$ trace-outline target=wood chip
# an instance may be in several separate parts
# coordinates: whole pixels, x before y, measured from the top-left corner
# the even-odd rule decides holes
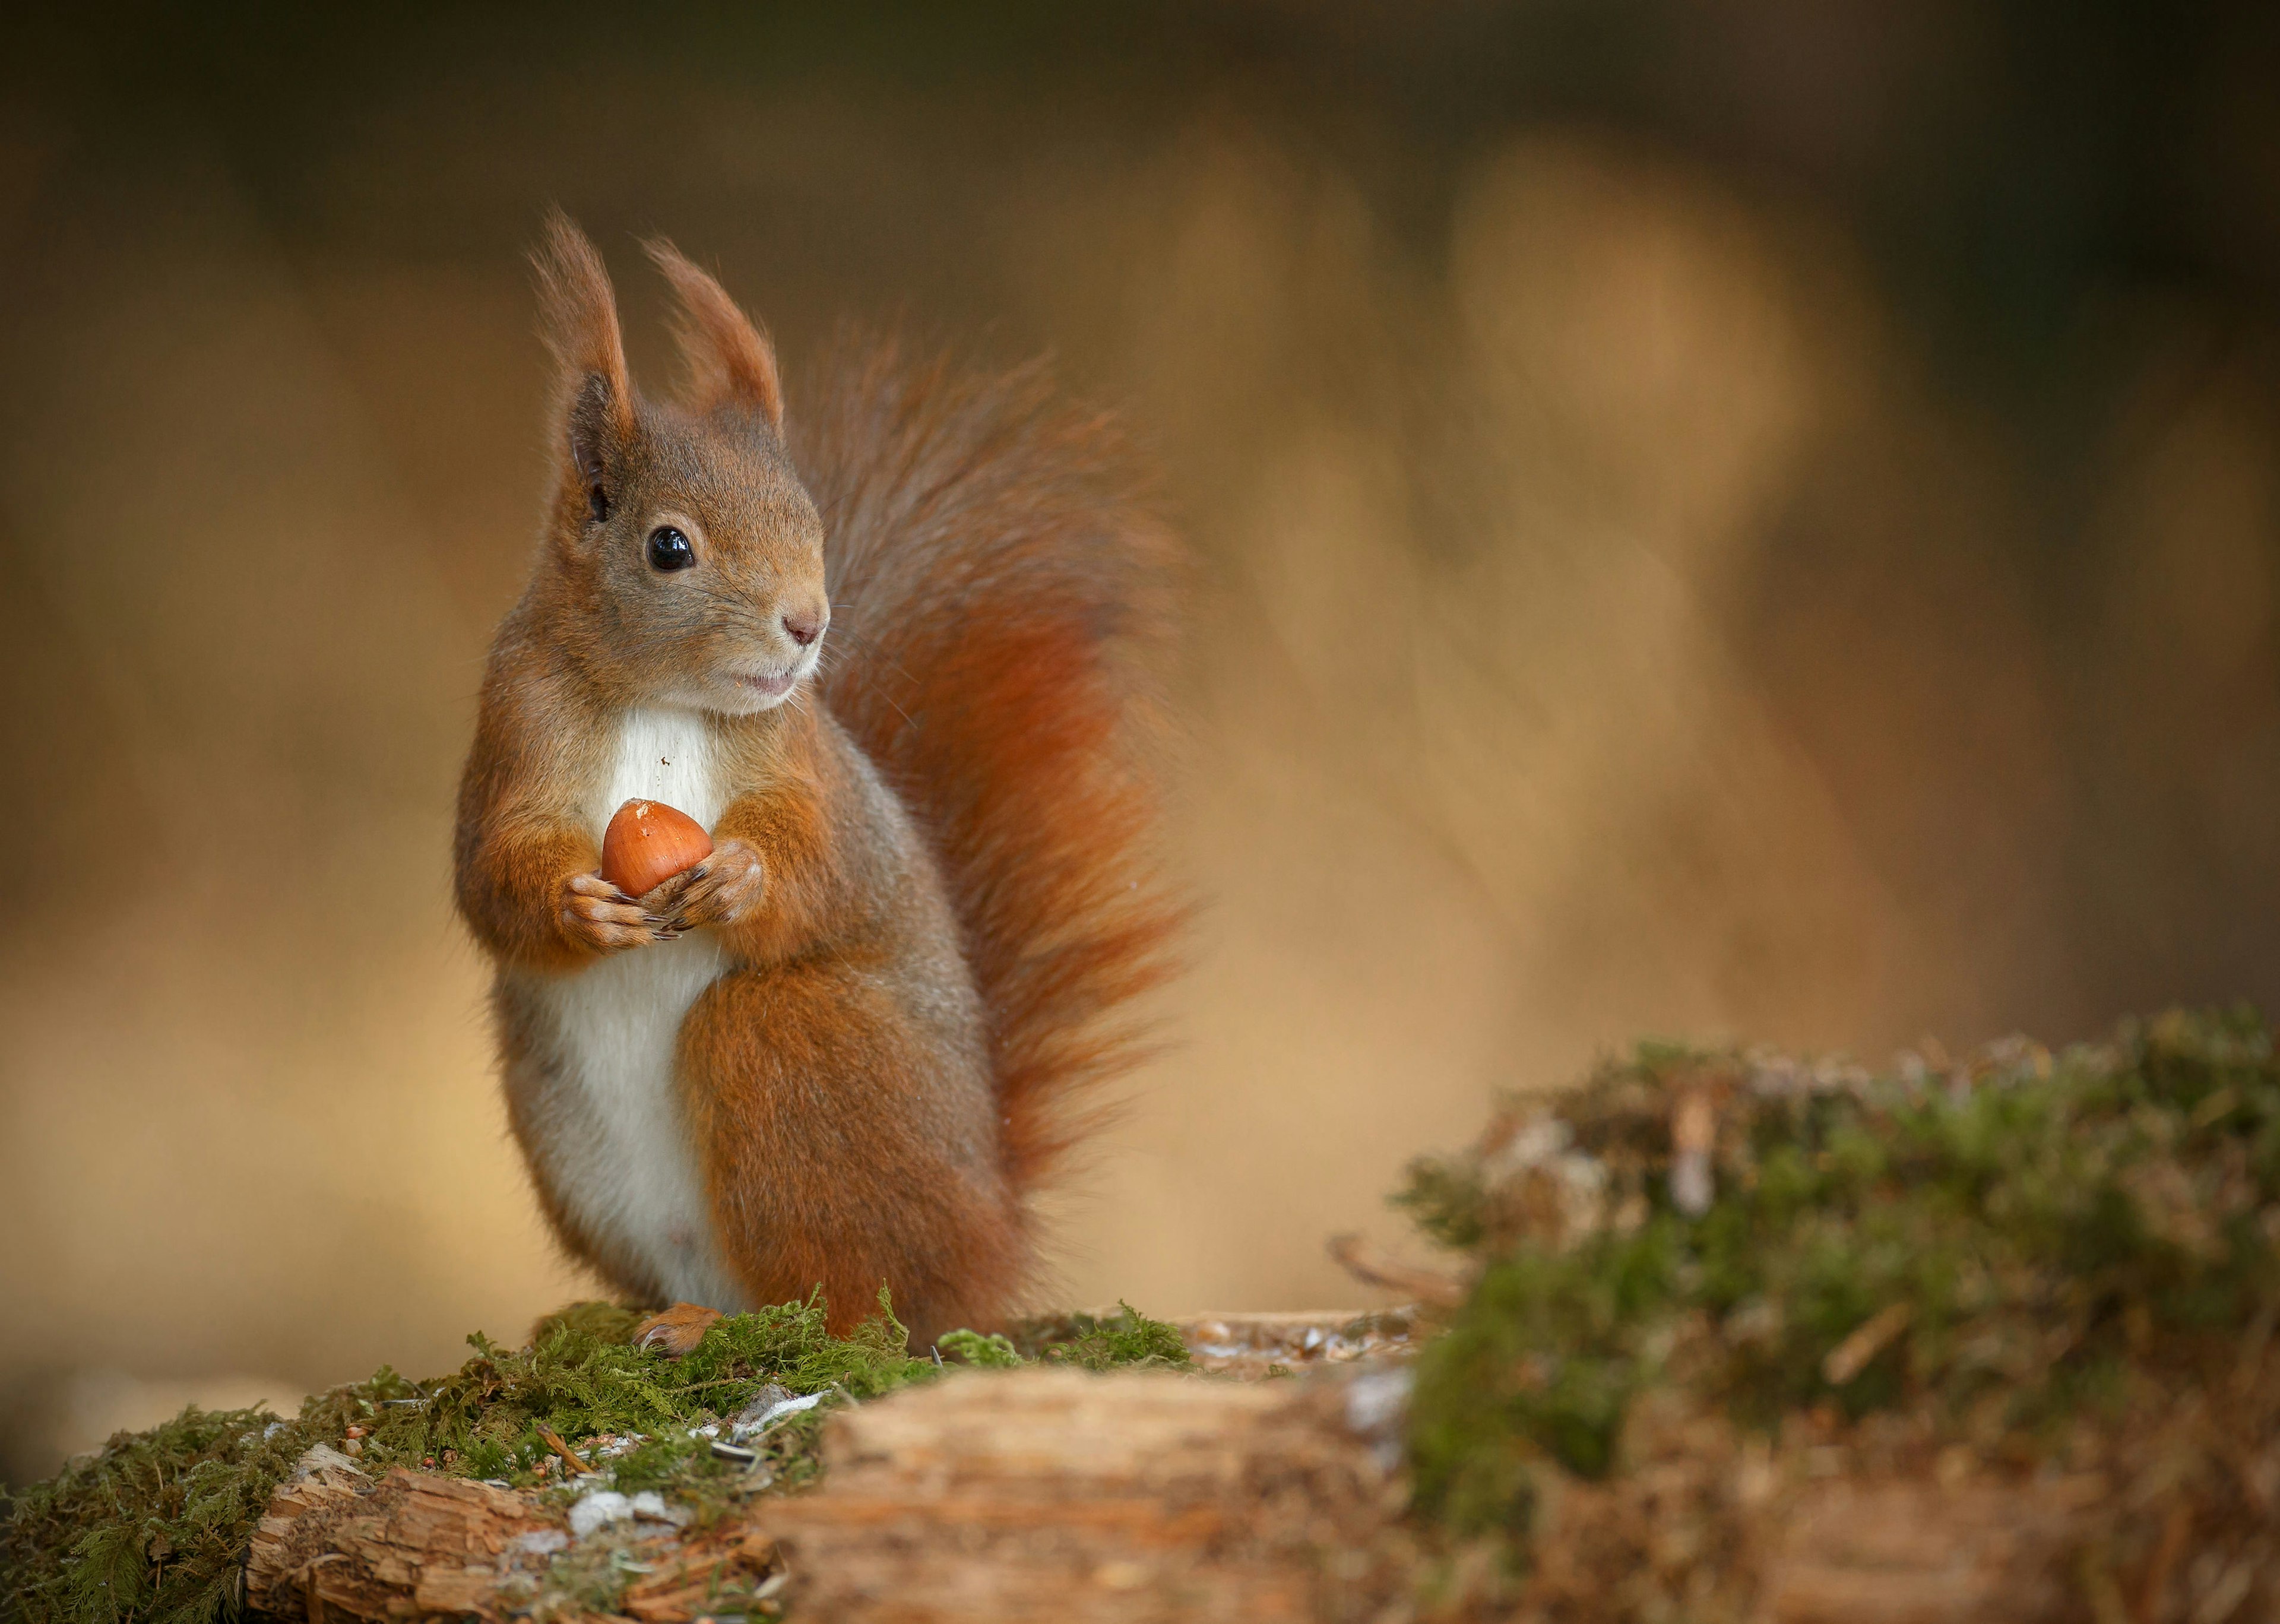
[[[535,1429],[542,1442],[545,1443],[549,1450],[580,1474],[592,1474],[595,1469],[578,1455],[558,1434],[541,1422]]]

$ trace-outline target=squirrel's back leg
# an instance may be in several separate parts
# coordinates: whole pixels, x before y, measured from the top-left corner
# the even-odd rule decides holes
[[[974,1062],[941,1043],[890,991],[891,979],[826,959],[737,969],[719,978],[689,1012],[681,1038],[681,1071],[690,1134],[704,1164],[720,1251],[754,1302],[773,1304],[801,1299],[821,1286],[834,1333],[844,1333],[872,1312],[883,1283],[916,1348],[959,1326],[988,1327],[1006,1313],[1024,1274],[1028,1248],[1020,1208],[999,1167],[994,1096],[982,1076],[945,1086]]]

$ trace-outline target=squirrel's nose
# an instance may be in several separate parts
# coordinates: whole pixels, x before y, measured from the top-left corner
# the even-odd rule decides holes
[[[782,617],[782,623],[785,630],[797,644],[804,648],[813,644],[824,630],[824,621],[820,616],[811,613],[803,615],[787,614]]]

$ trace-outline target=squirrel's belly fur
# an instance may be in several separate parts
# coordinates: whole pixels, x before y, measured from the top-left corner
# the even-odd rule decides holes
[[[529,1047],[509,1085],[522,1089],[540,1175],[576,1227],[602,1251],[651,1278],[659,1296],[735,1312],[751,1306],[724,1260],[713,1229],[699,1150],[691,1141],[675,1061],[686,1012],[728,964],[714,933],[705,929],[668,943],[601,960],[573,974],[522,974],[503,991],[521,1012]],[[614,809],[628,798],[659,799],[710,827],[728,799],[717,776],[709,723],[696,712],[646,708],[628,712],[621,725],[614,764],[589,805],[597,843]]]

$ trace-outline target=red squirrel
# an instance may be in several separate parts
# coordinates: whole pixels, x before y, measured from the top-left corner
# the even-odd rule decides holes
[[[676,296],[686,386],[670,401],[637,394],[628,376],[612,288],[591,242],[558,212],[535,256],[545,334],[556,361],[555,477],[530,582],[496,634],[459,796],[455,848],[457,905],[496,969],[493,1004],[510,1122],[555,1235],[629,1300],[659,1310],[647,1340],[684,1351],[716,1316],[823,1291],[835,1332],[873,1312],[882,1285],[919,1346],[960,1325],[989,1329],[1025,1302],[1039,1250],[1030,1199],[1088,1124],[1093,1087],[1136,1057],[1126,1002],[1165,976],[1178,916],[1152,859],[1155,798],[1142,745],[1155,713],[1151,679],[1175,622],[1175,543],[1148,510],[1113,424],[1059,403],[1036,366],[991,377],[902,362],[894,345],[850,355],[788,419],[772,343],[712,278],[660,240],[646,247]],[[711,832],[712,856],[637,898],[600,879],[598,845],[612,812],[635,796],[681,808]]]

